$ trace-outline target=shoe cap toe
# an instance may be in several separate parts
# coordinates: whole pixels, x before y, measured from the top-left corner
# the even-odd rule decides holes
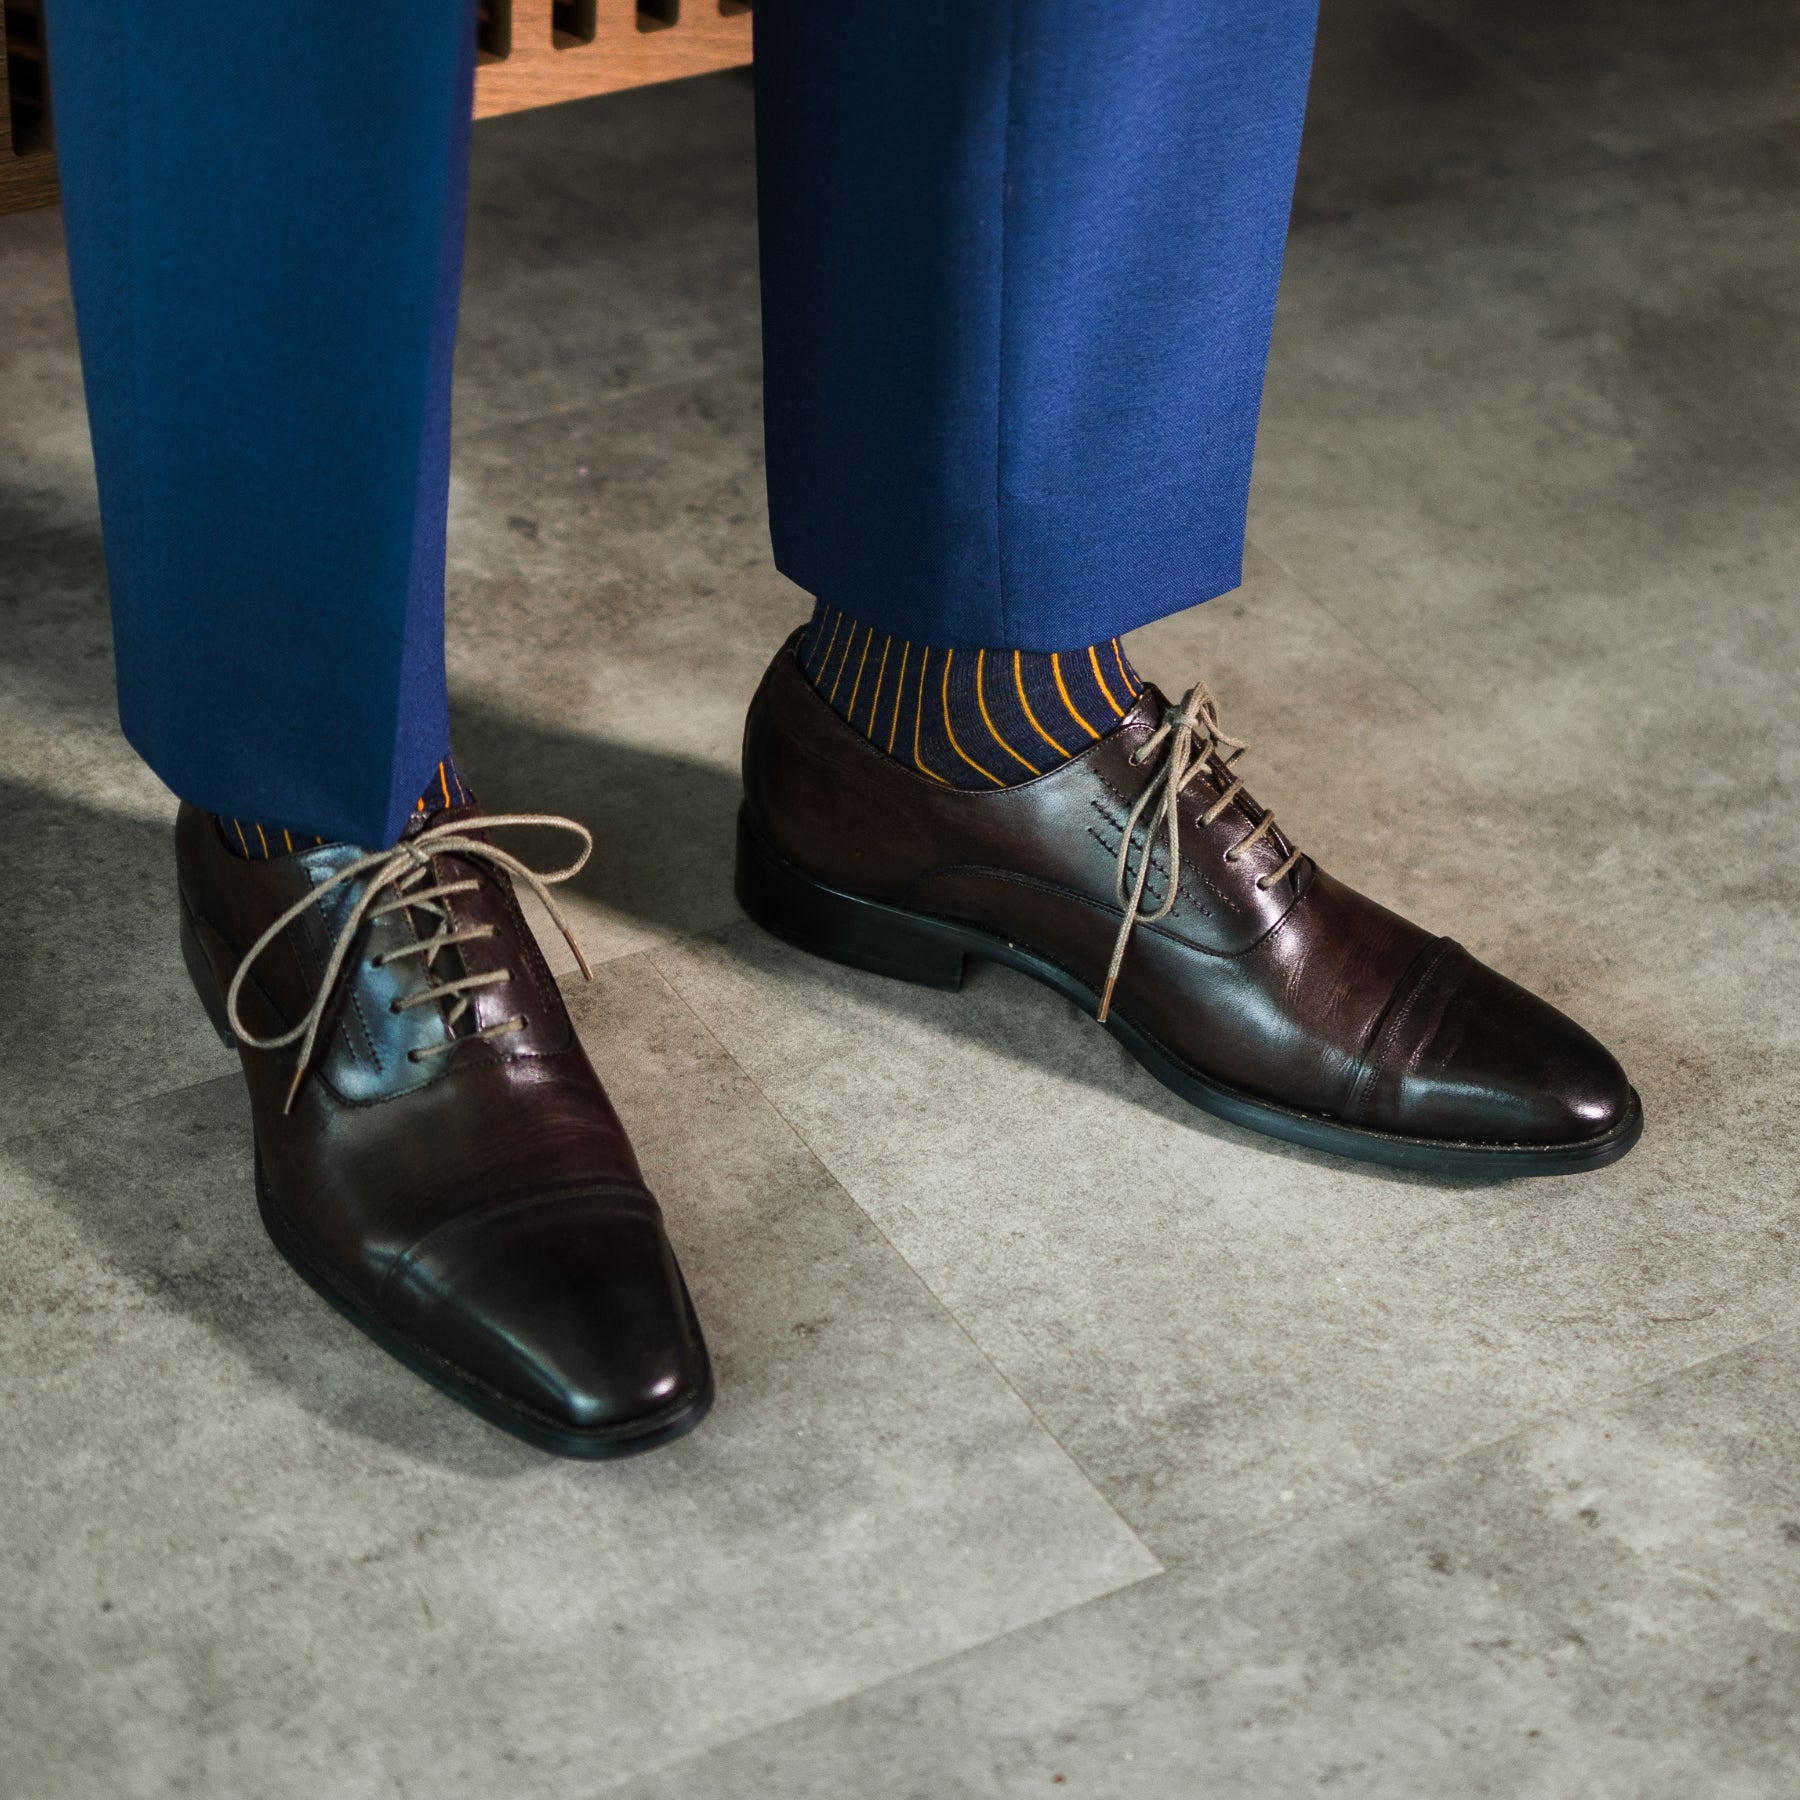
[[[1385,1047],[1363,1122],[1410,1135],[1502,1144],[1573,1145],[1604,1137],[1624,1124],[1633,1106],[1633,1092],[1622,1066],[1597,1039],[1546,1001],[1457,949],[1432,984],[1434,991],[1416,996],[1407,1009],[1407,1030]]]
[[[698,1392],[706,1379],[707,1358],[674,1256],[654,1204],[647,1196],[578,1195],[510,1202],[481,1209],[438,1230],[408,1253],[383,1287],[382,1308],[400,1329],[507,1401],[557,1428],[578,1435],[622,1434],[655,1421]]]

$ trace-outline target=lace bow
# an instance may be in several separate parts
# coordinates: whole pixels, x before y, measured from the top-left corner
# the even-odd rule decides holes
[[[433,968],[438,954],[452,946],[497,934],[492,924],[451,931],[446,898],[481,886],[474,877],[432,884],[432,857],[447,854],[482,860],[525,882],[538,896],[573,951],[585,979],[592,980],[592,968],[549,889],[577,875],[593,853],[592,833],[576,822],[556,815],[516,814],[480,818],[478,825],[458,820],[425,829],[386,850],[360,856],[318,884],[271,923],[240,962],[226,994],[226,1018],[241,1043],[253,1049],[274,1050],[302,1041],[283,1111],[290,1111],[312,1057],[330,999],[363,921],[410,908],[434,915],[441,928],[432,936],[382,954],[375,965],[419,955],[431,986],[394,1004],[396,1012],[448,998],[453,1002],[445,1019],[451,1034],[444,1043],[409,1051],[412,1061],[447,1053],[464,1041],[492,1039],[524,1029],[525,1020],[518,1016],[457,1037],[455,1027],[473,1005],[476,991],[512,979],[510,970],[496,970],[438,981]],[[338,932],[317,991],[305,1015],[289,1031],[259,1039],[245,1030],[238,1009],[242,987],[253,965],[292,922],[334,890],[365,875],[370,878]],[[531,825],[552,827],[577,834],[584,842],[580,856],[566,868],[542,873],[470,831]],[[396,897],[375,904],[388,887]]]

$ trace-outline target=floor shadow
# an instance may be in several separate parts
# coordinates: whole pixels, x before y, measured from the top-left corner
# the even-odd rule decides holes
[[[692,932],[718,926],[738,916],[732,893],[732,847],[742,786],[737,771],[703,760],[562,729],[512,715],[485,702],[452,697],[452,712],[459,767],[488,810],[547,811],[577,819],[595,833],[595,854],[567,890],[589,902],[663,931]],[[561,842],[545,847],[546,854],[561,856]]]
[[[206,1330],[244,1370],[252,1393],[280,1392],[333,1430],[426,1465],[481,1479],[513,1479],[543,1468],[545,1455],[504,1436],[429,1388],[322,1303],[280,1258],[260,1226],[252,1189],[250,1120],[236,1076],[154,1099],[78,1126],[0,1145],[0,1166],[54,1205],[97,1250],[103,1289],[123,1282],[142,1293],[154,1310],[173,1310]],[[144,1383],[147,1410],[165,1415],[174,1408],[162,1392],[192,1378],[185,1364],[155,1350],[118,1379]],[[165,1346],[168,1338],[121,1332],[117,1340],[122,1358],[134,1342]],[[41,1326],[39,1360],[55,1360],[53,1328]]]

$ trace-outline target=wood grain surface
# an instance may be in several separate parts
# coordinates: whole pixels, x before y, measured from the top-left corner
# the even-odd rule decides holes
[[[510,47],[503,59],[483,61],[477,71],[475,113],[478,118],[746,64],[751,60],[751,18],[748,8],[719,0],[677,0],[674,23],[660,25],[638,10],[635,0],[596,0],[591,9],[594,41],[582,44],[555,29],[552,0],[511,0]]]
[[[505,48],[498,54],[484,50],[477,72],[474,116],[481,118],[747,64],[751,61],[751,15],[742,0],[645,0],[657,10],[640,12],[637,0],[536,0],[488,0],[483,9],[485,42]],[[0,214],[56,203],[59,193],[54,156],[48,148],[16,151],[11,127],[5,41],[0,36]],[[37,0],[11,0],[8,24],[36,23]],[[557,29],[558,16],[575,25],[575,31]]]

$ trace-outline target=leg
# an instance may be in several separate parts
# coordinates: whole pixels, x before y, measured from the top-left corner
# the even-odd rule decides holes
[[[460,266],[473,39],[464,4],[416,9],[339,0],[252,17],[220,0],[180,0],[149,11],[90,0],[51,0],[49,19],[65,212],[112,590],[122,725],[133,744],[179,796],[206,807],[361,843],[391,843],[449,740],[442,651],[442,591],[451,354]]]
[[[1045,0],[856,8],[818,0],[773,0],[757,12],[758,138],[771,523],[778,566],[799,584],[883,632],[938,646],[1008,646],[1047,652],[1108,638],[1237,585],[1251,455],[1309,72],[1315,1]]]
[[[776,0],[757,19],[770,513],[778,565],[820,597],[800,663],[842,716],[925,775],[962,787],[999,786],[1052,767],[1118,721],[1140,685],[1116,639],[1126,630],[1237,585],[1254,436],[1310,64],[1315,0],[1240,7],[1213,0],[1154,0],[1127,8],[1067,0],[869,10]]]
[[[450,779],[441,630],[449,385],[470,117],[473,9],[366,0],[247,10],[212,0],[175,0],[156,10],[53,0],[51,49],[72,262],[113,592],[123,719],[132,740],[183,799],[175,829],[181,944],[202,1004],[241,1057],[251,1096],[257,1200],[269,1235],[307,1281],[393,1354],[477,1412],[546,1449],[592,1458],[646,1450],[698,1424],[712,1395],[706,1349],[654,1200],[517,905],[514,873],[545,894],[543,881],[491,841],[497,827],[572,821],[485,816]],[[255,853],[217,814],[258,819]]]
[[[1573,1022],[1467,955],[1332,880],[1282,834],[1233,770],[1240,750],[1200,684],[1176,707],[1132,675],[1116,634],[1233,585],[1310,48],[1311,1],[1017,0],[876,10],[774,0],[757,13],[770,499],[778,561],[822,598],[813,623],[776,657],[747,722],[738,894],[750,915],[806,949],[863,967],[954,987],[970,954],[1018,966],[1084,1006],[1177,1094],[1228,1119],[1307,1145],[1395,1165],[1474,1176],[1576,1172],[1624,1155],[1642,1129],[1638,1099],[1608,1052]]]

